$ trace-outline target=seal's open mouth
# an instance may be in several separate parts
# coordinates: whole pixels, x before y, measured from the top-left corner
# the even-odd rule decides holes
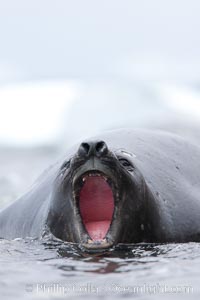
[[[105,237],[109,229],[111,224],[114,211],[114,198],[112,189],[109,183],[109,179],[104,175],[100,173],[95,172],[89,173],[82,175],[82,185],[79,191],[79,209],[83,224],[86,230],[92,241],[102,241]]]

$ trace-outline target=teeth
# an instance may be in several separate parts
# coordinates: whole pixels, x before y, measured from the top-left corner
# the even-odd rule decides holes
[[[83,177],[82,178],[82,182],[85,182],[88,176],[89,177],[103,177],[103,178],[106,182],[110,180],[105,176],[99,173],[89,173]]]
[[[90,173],[83,177],[84,178],[85,178],[89,176],[90,177],[94,177],[92,176],[96,177],[98,176],[99,177],[104,177],[102,178],[107,179],[107,177],[102,175],[98,173]]]
[[[107,241],[105,237],[104,239],[103,239],[99,241],[96,242],[99,243],[103,244],[107,243]],[[94,244],[95,242],[93,240],[89,239],[87,241],[88,244]]]

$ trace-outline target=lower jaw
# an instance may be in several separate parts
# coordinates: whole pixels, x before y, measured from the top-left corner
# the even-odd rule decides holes
[[[96,252],[104,250],[107,250],[112,247],[114,243],[106,237],[103,240],[99,241],[95,241],[88,239],[88,240],[86,243],[82,243],[81,246],[82,247],[87,250],[89,251],[92,250]]]
[[[87,226],[86,225],[87,238],[84,239],[84,241],[82,241],[81,246],[87,250],[93,250],[96,252],[104,250],[111,248],[114,244],[114,242],[108,230],[104,236],[102,233],[101,228],[99,228],[99,233],[97,229],[93,233],[91,230],[92,230],[91,228],[92,226],[96,226],[98,224],[90,224],[89,227],[90,227],[90,235],[87,230]],[[102,223],[104,223],[107,221],[102,221],[100,227],[106,225]]]
[[[105,238],[110,226],[110,220],[103,220],[99,221],[95,221],[89,222],[85,224],[85,227],[92,241],[93,240],[95,242],[100,242],[104,240],[104,238]]]

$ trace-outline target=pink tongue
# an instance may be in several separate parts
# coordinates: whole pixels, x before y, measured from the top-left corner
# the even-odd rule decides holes
[[[92,177],[87,177],[83,187],[80,193],[80,200],[79,204],[82,220],[86,229],[92,240],[101,240],[105,237],[108,230],[110,226],[114,209],[114,202],[112,190],[108,184],[103,177],[99,176],[90,176]]]

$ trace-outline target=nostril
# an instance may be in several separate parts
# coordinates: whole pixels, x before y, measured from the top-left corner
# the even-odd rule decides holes
[[[85,142],[81,143],[79,148],[78,151],[78,155],[81,157],[85,157],[96,156],[100,157],[107,154],[108,150],[106,143],[103,141],[96,141],[98,142],[92,141],[94,142]]]
[[[84,143],[81,144],[79,148],[78,153],[81,157],[82,156],[88,155],[88,154],[90,150],[90,145],[89,144],[84,142]]]
[[[96,153],[99,154],[103,154],[107,153],[107,149],[108,151],[106,143],[102,141],[99,142],[97,142],[95,149],[96,149]]]

